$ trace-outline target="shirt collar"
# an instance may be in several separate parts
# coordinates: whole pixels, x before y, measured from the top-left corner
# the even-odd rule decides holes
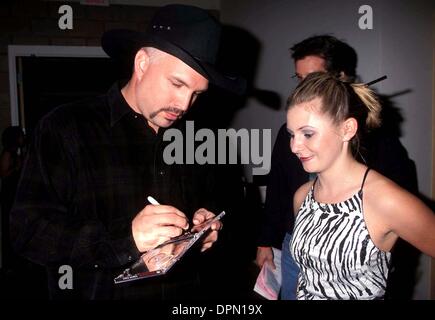
[[[144,121],[144,125],[154,134],[155,134],[152,128],[148,125],[148,121],[144,118],[142,114],[136,113],[130,106],[125,99],[121,92],[121,90],[127,82],[126,80],[122,80],[117,82],[112,85],[107,94],[108,103],[110,110],[110,126],[113,127],[118,122],[125,116],[129,114]],[[159,128],[157,136],[162,137],[164,133],[168,128]],[[179,125],[180,120],[176,123]]]
[[[126,81],[119,81],[112,85],[107,94],[110,111],[110,122],[111,128],[122,118],[127,114],[133,114],[143,118],[142,114],[137,114],[130,106],[125,99],[121,92],[121,88],[125,85]]]

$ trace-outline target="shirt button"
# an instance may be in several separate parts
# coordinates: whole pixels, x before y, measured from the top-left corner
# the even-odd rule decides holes
[[[165,171],[164,170],[160,170],[159,173],[159,175],[164,176],[165,175]]]
[[[134,118],[137,119],[139,117],[136,115],[134,115]]]
[[[99,267],[96,263],[94,266],[94,268],[98,268]]]

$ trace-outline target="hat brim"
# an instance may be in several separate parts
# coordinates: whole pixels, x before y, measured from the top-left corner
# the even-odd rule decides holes
[[[195,57],[185,50],[171,42],[158,36],[130,30],[117,29],[108,31],[102,36],[102,48],[109,56],[115,59],[134,59],[134,56],[141,47],[147,46],[156,48],[174,56],[181,60],[210,81],[214,85],[237,94],[244,94],[246,90],[246,80],[236,76],[225,75],[219,72],[214,66]]]

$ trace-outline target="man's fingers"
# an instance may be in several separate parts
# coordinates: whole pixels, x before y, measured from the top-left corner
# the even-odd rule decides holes
[[[162,235],[156,237],[156,241],[154,245],[152,246],[154,247],[159,245],[170,239],[170,237]]]
[[[203,222],[212,218],[215,217],[215,214],[203,208],[201,208],[196,211],[193,218],[193,222],[195,225],[198,224],[203,223]]]
[[[160,237],[167,237],[168,239],[171,238],[181,235],[183,231],[181,228],[173,226],[160,226],[159,228],[158,226],[157,235]]]
[[[220,231],[223,227],[223,223],[219,221],[215,221],[211,226],[211,229],[215,231]]]
[[[188,229],[189,225],[188,221],[184,213],[174,207],[170,206],[162,205],[148,205],[143,209],[143,214],[149,216],[154,216],[152,217],[159,220],[154,224],[169,225],[174,225],[180,227],[184,229]]]
[[[143,220],[142,220],[144,224],[152,224],[158,226],[158,225],[162,225],[175,226],[186,230],[189,226],[187,218],[185,216],[181,216],[178,214],[172,212],[170,213],[163,212],[159,213],[153,212],[155,213],[147,213],[149,214],[144,213],[145,215]]]
[[[162,214],[157,217],[157,222],[156,224],[164,226],[175,226],[183,229],[187,229],[189,226],[187,218],[183,218],[177,215],[173,214]]]
[[[213,243],[211,242],[207,243],[204,243],[200,251],[203,252],[211,247],[212,247]]]
[[[217,231],[213,231],[211,232],[204,238],[203,243],[204,244],[208,243],[212,243],[216,241],[217,241],[218,237],[218,233]]]
[[[153,214],[158,214],[173,213],[179,216],[184,218],[186,217],[184,213],[176,208],[172,206],[164,205],[147,205],[145,208],[146,213],[148,211],[152,212],[150,213]]]

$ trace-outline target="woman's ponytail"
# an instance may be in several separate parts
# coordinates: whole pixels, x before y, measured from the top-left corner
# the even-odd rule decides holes
[[[367,85],[363,84],[350,84],[356,94],[363,104],[367,109],[367,116],[365,124],[366,124],[367,128],[375,128],[381,126],[381,119],[380,115],[381,111],[381,106],[378,99],[375,94]]]

